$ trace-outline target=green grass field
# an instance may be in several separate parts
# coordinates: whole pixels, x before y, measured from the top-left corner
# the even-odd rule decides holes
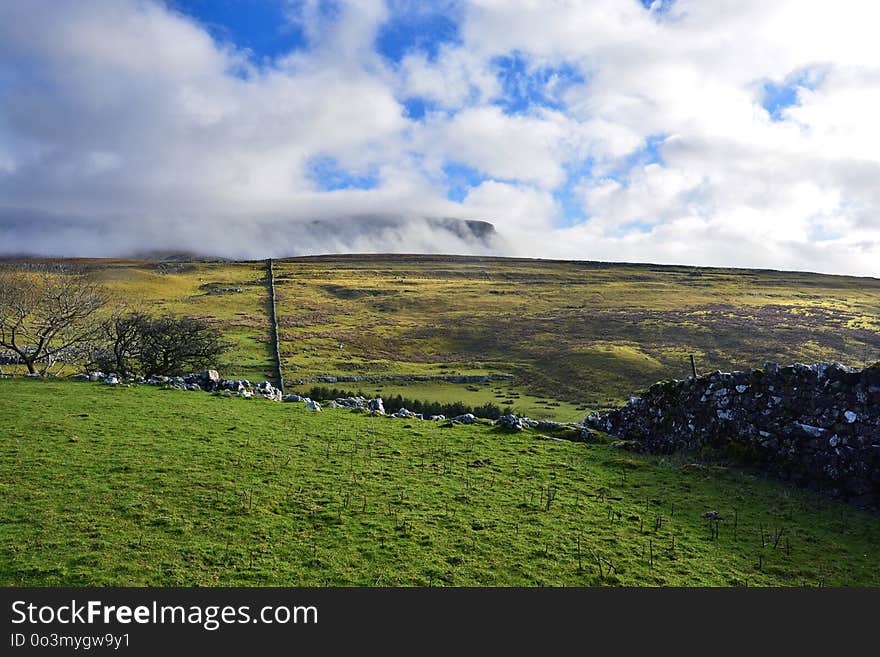
[[[631,455],[607,445],[542,440],[537,433],[506,434],[486,425],[443,427],[435,423],[373,418],[339,409],[310,414],[301,405],[216,397],[206,393],[82,383],[0,379],[0,582],[4,585],[370,585],[458,586],[469,585],[656,585],[875,586],[880,584],[880,523],[875,516],[739,469],[670,458]],[[716,509],[724,516],[715,539],[701,514]]]
[[[880,358],[880,279],[783,272],[467,257],[354,255],[299,258],[275,262],[283,369],[287,382],[327,375],[382,377],[403,374],[442,376],[493,372],[515,375],[515,380],[471,387],[434,381],[407,383],[389,381],[342,383],[338,387],[442,401],[462,401],[474,405],[492,401],[533,417],[564,420],[581,419],[588,411],[615,405],[660,379],[685,377],[690,373],[689,354],[695,354],[700,371],[754,367],[769,359],[784,363],[835,360],[854,366]],[[121,297],[149,309],[211,318],[234,346],[221,367],[223,376],[262,380],[272,376],[265,264],[213,262],[172,263],[117,260],[78,260]],[[241,289],[232,293],[213,293],[218,289]],[[310,384],[289,389],[307,390]]]
[[[330,256],[282,261],[276,267],[285,366],[291,378],[324,373],[343,374],[503,372],[517,374],[516,386],[521,392],[592,409],[612,405],[662,378],[683,378],[690,373],[689,354],[694,354],[701,370],[746,368],[772,359],[782,362],[838,360],[855,365],[880,354],[880,280],[779,272],[484,258],[357,256]]]
[[[229,378],[238,377],[259,381],[271,377],[273,365],[270,344],[270,327],[264,263],[173,263],[115,260],[76,261],[84,265],[96,278],[120,299],[147,312],[197,316],[211,320],[233,346],[220,366]],[[242,290],[238,292],[214,293],[214,290]]]

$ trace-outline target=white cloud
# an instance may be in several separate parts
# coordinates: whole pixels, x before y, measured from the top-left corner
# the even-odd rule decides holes
[[[435,102],[442,108],[456,110],[463,108],[476,97],[481,98],[491,98],[498,90],[497,80],[486,60],[467,50],[457,47],[444,46],[440,48],[436,57],[432,62],[424,53],[416,52],[405,55],[401,63],[398,84],[401,97],[419,97]]]
[[[466,163],[494,178],[519,180],[551,188],[564,182],[564,146],[566,123],[564,117],[549,113],[539,118],[505,115],[497,106],[465,109],[449,120],[440,119],[430,124],[425,131],[423,145],[428,152],[442,154],[443,158]]]
[[[525,232],[551,229],[551,223],[559,211],[551,195],[547,192],[534,188],[489,180],[481,183],[470,190],[463,202],[464,207],[472,217],[482,217],[495,222],[497,217],[504,217],[502,224],[507,228]]]
[[[396,8],[378,0],[344,3],[333,18],[321,12],[317,2],[306,2],[291,16],[307,34],[310,48],[267,62],[212,39],[205,27],[157,2],[142,0],[37,0],[0,5],[0,207],[91,217],[94,225],[128,225],[144,241],[177,230],[184,241],[203,239],[222,251],[226,240],[247,241],[249,217],[267,213],[292,220],[367,212],[487,218],[512,237],[502,248],[523,255],[772,267],[880,274],[880,45],[875,36],[880,7],[864,1],[677,0],[666,13],[648,11],[636,0],[596,0],[587,3],[475,0],[456,6],[461,42],[446,43],[430,58],[415,51],[393,66],[372,50],[377,30]],[[495,76],[495,58],[514,53],[534,68],[566,65],[581,71],[584,81],[559,90],[563,107],[529,107],[515,115],[492,103],[504,93]],[[329,157],[354,174],[376,174],[373,189],[320,192],[308,168],[315,157]],[[448,200],[442,166],[451,160],[483,173],[459,204]],[[766,83],[797,85],[794,104],[772,116],[761,106]],[[571,221],[555,193],[563,190],[590,218],[580,225],[553,229]],[[402,101],[417,96],[437,105],[421,121],[406,119]],[[237,227],[218,236],[211,233],[220,216]],[[656,154],[641,151],[651,137],[664,139]],[[411,231],[404,238],[431,246]],[[342,248],[328,237],[326,249]]]

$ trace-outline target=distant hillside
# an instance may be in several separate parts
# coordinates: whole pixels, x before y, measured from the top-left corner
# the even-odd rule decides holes
[[[285,381],[338,381],[338,388],[424,400],[510,406],[532,418],[582,420],[589,411],[616,405],[659,380],[689,376],[691,353],[700,372],[742,370],[770,361],[785,363],[838,361],[855,367],[880,358],[880,280],[805,273],[433,255],[390,255],[360,254],[285,258],[275,263],[277,303]],[[211,319],[235,346],[219,369],[227,376],[259,380],[273,378],[264,262],[155,262],[95,259],[82,262],[113,291],[154,311],[196,315]],[[491,374],[514,374],[511,380],[495,379],[489,384],[448,382],[450,377]],[[235,292],[217,295],[218,288]]]
[[[171,262],[185,263],[196,262],[218,262],[227,261],[227,259],[201,254],[195,252],[182,250],[181,251],[167,250],[149,250],[135,253],[130,255],[131,259],[146,261]]]

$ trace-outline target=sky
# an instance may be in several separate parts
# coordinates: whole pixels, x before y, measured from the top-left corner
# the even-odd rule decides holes
[[[0,0],[0,252],[97,256],[174,247],[228,257],[254,258],[328,252],[436,252],[801,270],[880,277],[880,4],[858,0],[491,0],[418,2],[398,0]],[[494,223],[499,237],[491,244],[469,242],[432,230],[425,217],[477,219]],[[399,216],[400,225],[378,229],[368,216]],[[350,219],[327,227],[309,221],[341,217]]]

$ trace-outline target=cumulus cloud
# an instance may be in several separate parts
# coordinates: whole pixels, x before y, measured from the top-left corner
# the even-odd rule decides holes
[[[353,250],[485,252],[488,246],[459,239],[421,218],[450,217],[491,220],[502,236],[490,250],[511,255],[795,269],[877,275],[880,256],[880,47],[874,35],[880,8],[859,0],[794,0],[733,2],[606,0],[572,3],[483,0],[445,2],[430,10],[417,3],[375,0],[279,2],[278,29],[299,29],[304,42],[287,52],[264,55],[211,31],[205,18],[160,0],[35,0],[0,3],[0,251],[99,255],[172,246],[236,257]],[[345,231],[317,230],[311,220],[398,214],[397,229],[347,221]]]

